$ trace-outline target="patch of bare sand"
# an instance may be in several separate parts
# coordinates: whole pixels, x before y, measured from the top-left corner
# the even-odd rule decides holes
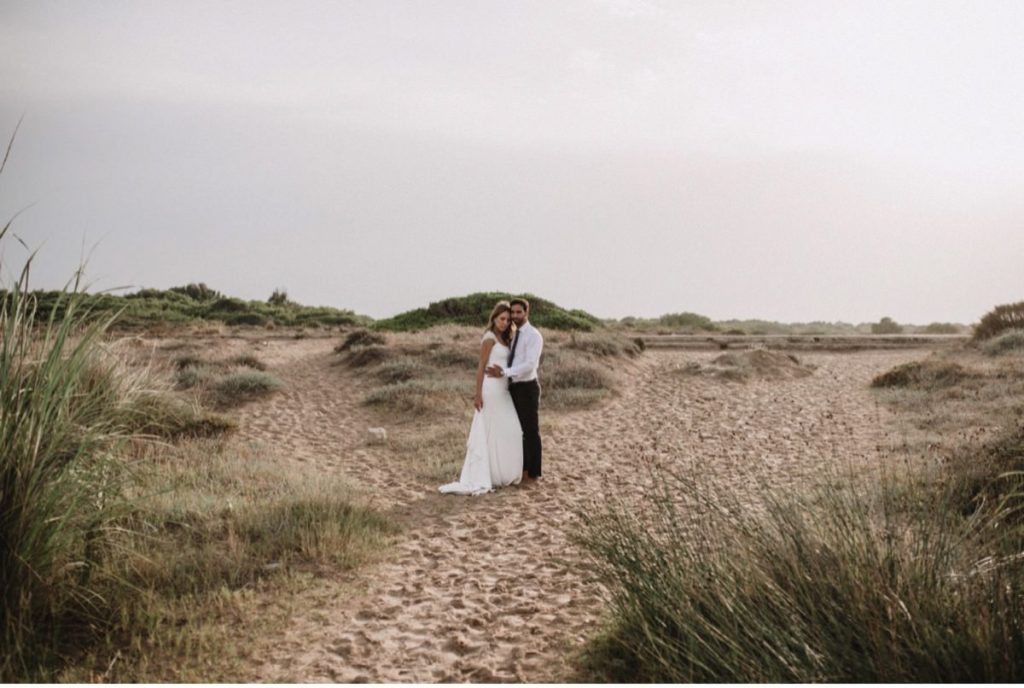
[[[740,490],[791,488],[819,476],[824,466],[876,464],[888,444],[883,415],[867,388],[872,376],[923,355],[921,351],[885,351],[850,354],[802,353],[801,361],[816,367],[812,375],[787,380],[751,379],[743,384],[677,373],[691,364],[707,365],[719,352],[650,352],[634,364],[621,392],[597,409],[559,415],[542,412],[545,451],[543,484],[533,488],[510,488],[477,498],[438,495],[435,483],[419,477],[385,445],[368,445],[365,429],[374,422],[360,402],[366,390],[345,366],[331,366],[333,342],[322,340],[278,341],[261,344],[260,355],[288,387],[271,399],[242,408],[238,441],[262,443],[301,470],[342,473],[384,509],[390,509],[405,523],[405,535],[388,557],[357,572],[355,580],[321,580],[295,604],[288,631],[251,647],[252,671],[237,680],[288,682],[564,681],[571,677],[570,659],[597,629],[603,610],[602,591],[582,576],[569,537],[574,511],[611,492],[641,498],[644,482],[639,456],[651,454]]]

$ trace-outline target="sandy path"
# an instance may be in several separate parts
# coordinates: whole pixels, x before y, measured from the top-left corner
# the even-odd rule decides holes
[[[641,484],[637,456],[656,454],[742,489],[791,486],[818,474],[823,463],[845,462],[854,465],[876,462],[887,444],[883,411],[875,404],[865,385],[875,374],[922,355],[921,351],[801,354],[801,360],[819,366],[813,376],[797,380],[730,383],[677,373],[689,361],[707,362],[715,352],[650,352],[631,367],[620,394],[595,410],[545,417],[545,478],[538,488],[505,490],[478,498],[440,496],[434,485],[415,478],[382,447],[366,446],[366,427],[373,422],[359,403],[364,390],[344,367],[331,367],[330,343],[322,341],[267,342],[259,354],[289,386],[274,399],[242,409],[241,440],[262,442],[309,471],[340,471],[381,505],[404,517],[407,530],[388,558],[359,572],[357,582],[322,580],[299,605],[285,634],[254,648],[252,674],[238,680],[288,682],[565,681],[570,675],[569,659],[595,630],[602,614],[601,592],[573,567],[577,557],[567,537],[574,511],[608,491],[629,495]]]

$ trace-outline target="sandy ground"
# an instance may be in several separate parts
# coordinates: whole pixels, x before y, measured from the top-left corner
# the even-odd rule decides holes
[[[274,340],[257,344],[253,349],[288,386],[274,398],[242,408],[238,441],[262,444],[301,470],[325,475],[339,471],[378,507],[399,516],[405,530],[396,547],[378,562],[347,576],[322,579],[296,603],[287,632],[252,647],[253,667],[240,681],[309,682],[564,681],[571,677],[571,659],[600,626],[603,606],[601,590],[578,571],[579,556],[568,539],[574,512],[606,494],[636,494],[644,481],[639,457],[656,455],[740,490],[796,487],[821,474],[823,466],[869,466],[883,460],[891,443],[885,410],[877,406],[866,385],[874,375],[926,354],[919,350],[800,354],[801,361],[818,366],[813,375],[795,380],[754,380],[742,384],[680,373],[687,363],[706,363],[719,352],[651,351],[625,369],[619,394],[595,409],[563,414],[542,413],[545,477],[537,488],[510,488],[480,497],[443,496],[383,446],[368,443],[367,427],[380,423],[359,403],[367,388],[344,366],[331,366],[333,340]]]

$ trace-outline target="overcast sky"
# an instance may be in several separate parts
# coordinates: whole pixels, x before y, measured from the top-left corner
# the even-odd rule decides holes
[[[264,300],[278,286],[300,303],[341,307],[382,318],[443,298],[485,290],[528,292],[608,318],[694,311],[716,319],[757,318],[786,321],[973,322],[996,304],[1024,300],[1024,2],[996,1],[541,0],[537,1],[191,2],[0,0],[0,139],[25,117],[0,185],[0,220],[33,203],[13,228],[39,255],[34,286],[59,287],[93,245],[87,273],[95,288],[172,286],[201,281],[230,295]],[[10,271],[25,253],[8,244],[3,260]]]

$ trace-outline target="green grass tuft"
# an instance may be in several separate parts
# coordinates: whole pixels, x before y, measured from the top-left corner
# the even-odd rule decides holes
[[[246,402],[265,397],[282,388],[284,384],[281,380],[266,372],[253,370],[248,370],[231,373],[219,379],[212,388],[218,405],[225,407],[235,406]]]

